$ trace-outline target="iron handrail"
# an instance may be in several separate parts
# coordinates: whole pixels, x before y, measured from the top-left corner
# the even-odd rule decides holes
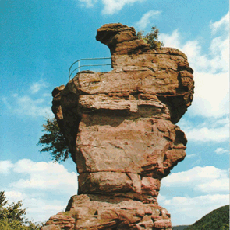
[[[77,69],[79,73],[80,72],[80,68],[83,67],[95,66],[99,66],[112,65],[110,64],[94,64],[84,65],[80,65],[80,61],[85,60],[96,60],[107,59],[111,59],[111,57],[104,57],[100,58],[85,58],[77,60],[74,62],[72,64],[69,69],[69,81],[73,73],[74,73]],[[78,67],[71,71],[72,67],[77,63],[78,63]]]

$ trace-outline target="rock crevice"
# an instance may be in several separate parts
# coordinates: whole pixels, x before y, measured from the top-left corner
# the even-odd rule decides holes
[[[170,48],[150,49],[149,45],[137,38],[135,29],[121,24],[107,24],[98,29],[96,39],[110,48],[113,71],[101,73],[88,71],[79,72],[67,85],[55,88],[52,93],[53,97],[52,110],[64,135],[68,141],[73,160],[77,166],[79,187],[78,194],[71,198],[65,212],[50,218],[43,229],[69,229],[163,229],[171,229],[172,225],[169,212],[157,204],[157,198],[160,188],[162,178],[167,176],[172,168],[186,157],[186,136],[176,124],[192,103],[194,86],[193,77],[193,70],[189,66],[186,55],[179,50]],[[61,222],[66,215],[69,219],[68,226]]]

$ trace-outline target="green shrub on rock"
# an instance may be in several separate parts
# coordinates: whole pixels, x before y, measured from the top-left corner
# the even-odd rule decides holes
[[[149,44],[151,49],[155,49],[160,48],[163,46],[163,42],[159,41],[158,40],[158,36],[159,30],[155,26],[151,28],[151,32],[146,34],[147,35],[143,35],[144,32],[142,31],[138,32],[137,35],[138,39],[142,39],[144,41],[148,44]]]

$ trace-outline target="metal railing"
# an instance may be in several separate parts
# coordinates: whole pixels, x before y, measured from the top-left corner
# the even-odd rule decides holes
[[[95,60],[110,59],[112,58],[110,57],[103,57],[101,58],[86,58],[77,60],[73,63],[72,64],[69,69],[69,79],[70,81],[71,77],[75,71],[80,72],[80,68],[83,67],[101,66],[103,66],[110,65],[111,67],[111,63],[109,64],[92,64],[82,65],[81,66],[80,61]],[[75,64],[78,64],[78,68],[77,66],[76,68],[72,70],[72,69]]]

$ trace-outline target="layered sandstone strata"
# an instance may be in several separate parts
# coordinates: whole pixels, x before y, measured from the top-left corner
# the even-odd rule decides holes
[[[97,39],[110,48],[113,71],[104,73],[86,71],[80,72],[65,86],[56,87],[53,92],[53,104],[52,109],[61,129],[69,143],[70,151],[73,159],[77,166],[79,186],[78,195],[73,196],[70,200],[65,213],[61,213],[51,218],[43,229],[105,229],[171,229],[170,214],[158,205],[157,198],[160,189],[161,179],[167,176],[172,168],[185,157],[186,141],[186,136],[175,123],[181,118],[192,101],[194,84],[193,79],[193,72],[189,65],[185,54],[173,48],[150,49],[148,44],[137,38],[135,29],[121,24],[109,24],[101,27],[97,32]],[[69,219],[65,219],[66,215]]]

